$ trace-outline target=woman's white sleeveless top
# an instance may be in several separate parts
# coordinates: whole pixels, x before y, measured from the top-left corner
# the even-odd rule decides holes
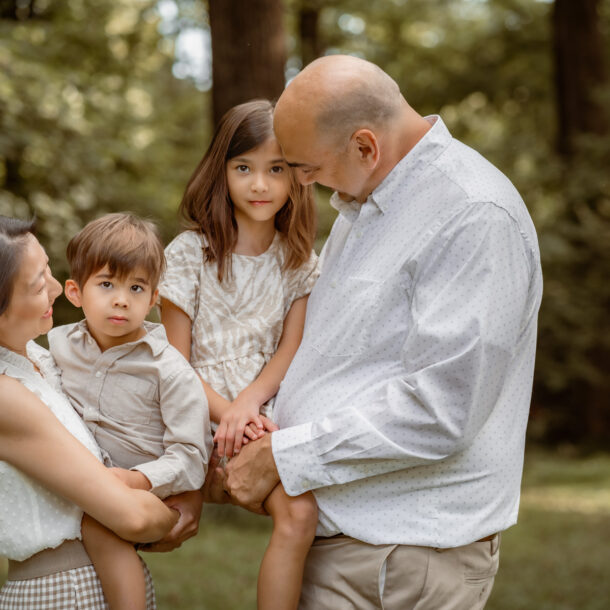
[[[50,491],[8,463],[0,460],[0,555],[16,560],[23,560],[44,549],[56,547],[66,540],[81,539],[81,522],[83,511],[74,504]],[[101,460],[100,451],[87,428],[62,392],[58,372],[49,352],[32,341],[26,346],[29,359],[0,346],[0,373],[11,377],[19,381],[45,403],[67,430]],[[35,362],[41,374],[36,371],[31,362]]]

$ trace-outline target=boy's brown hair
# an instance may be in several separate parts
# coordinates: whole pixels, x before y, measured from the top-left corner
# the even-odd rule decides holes
[[[112,213],[99,218],[89,223],[71,239],[67,247],[67,255],[71,277],[81,289],[92,274],[107,265],[111,274],[124,277],[138,267],[146,271],[152,290],[156,289],[160,278],[165,268],[165,259],[163,245],[156,226],[153,222],[138,217],[130,213]]]

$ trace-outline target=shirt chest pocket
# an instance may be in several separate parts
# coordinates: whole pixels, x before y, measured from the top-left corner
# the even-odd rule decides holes
[[[143,424],[149,424],[154,417],[158,408],[156,397],[156,384],[151,381],[130,374],[115,374],[107,376],[103,393],[104,398],[100,405],[102,413],[113,420],[119,422]]]
[[[380,299],[382,282],[363,278],[349,277],[342,280],[331,280],[328,289],[316,305],[315,318],[309,326],[310,335],[309,340],[313,348],[321,354],[330,357],[352,356],[363,353],[370,343],[372,327],[377,316],[376,312]]]

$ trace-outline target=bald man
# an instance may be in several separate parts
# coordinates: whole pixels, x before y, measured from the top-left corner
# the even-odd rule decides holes
[[[386,609],[449,610],[484,608],[499,564],[499,533],[516,522],[534,362],[537,319],[542,283],[536,233],[523,201],[507,178],[476,152],[452,138],[440,116],[422,117],[408,105],[395,82],[375,65],[352,57],[330,56],[311,63],[286,88],[275,108],[274,128],[286,158],[303,184],[317,182],[336,190],[330,202],[339,212],[321,257],[322,273],[309,299],[303,340],[277,395],[274,416],[281,429],[249,445],[228,464],[226,486],[235,500],[254,511],[280,480],[291,496],[313,490],[319,507],[318,535],[307,560],[300,606],[301,610]]]

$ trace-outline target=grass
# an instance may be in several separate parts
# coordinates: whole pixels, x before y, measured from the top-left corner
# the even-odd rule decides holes
[[[580,459],[539,452],[531,452],[527,455],[519,524],[502,534],[501,568],[486,610],[606,610],[610,605],[610,581],[608,574],[610,539],[610,454]],[[254,608],[257,571],[270,531],[270,520],[231,507],[206,506],[199,535],[170,554],[147,554],[146,559],[155,580],[159,610],[225,610]],[[0,582],[4,579],[5,566],[0,562]]]

